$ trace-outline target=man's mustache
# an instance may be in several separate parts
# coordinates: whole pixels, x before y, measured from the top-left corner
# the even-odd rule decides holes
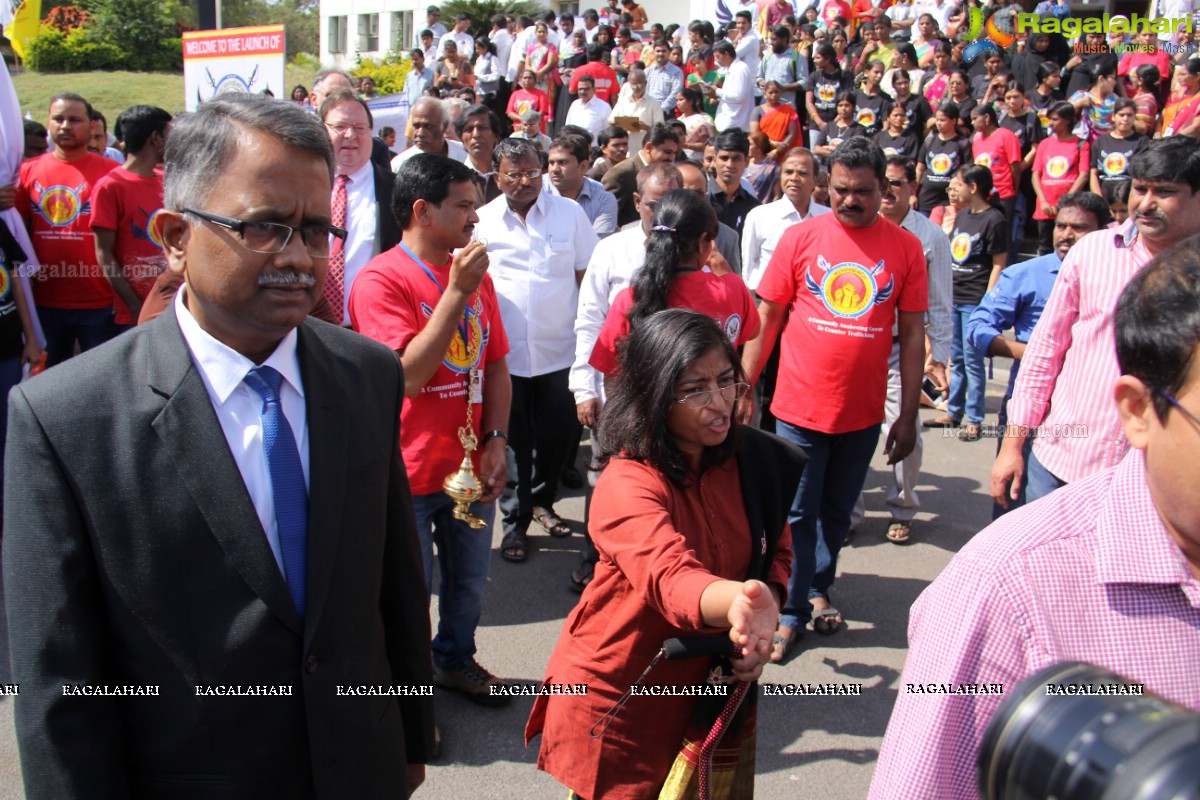
[[[277,286],[289,286],[298,285],[308,287],[314,286],[316,282],[315,277],[309,273],[287,272],[268,272],[259,276],[257,285],[266,287]]]

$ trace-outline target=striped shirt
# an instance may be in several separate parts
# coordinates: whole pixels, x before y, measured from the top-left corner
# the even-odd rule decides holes
[[[1117,298],[1134,274],[1152,258],[1131,219],[1119,227],[1094,232],[1081,239],[1065,257],[1049,300],[1028,343],[1008,408],[1009,423],[1039,430],[1032,450],[1044,467],[1065,482],[1075,481],[1118,463],[1129,449],[1111,393],[1119,374],[1112,321]]]
[[[927,798],[973,800],[977,799],[975,763],[984,731],[999,704],[1020,680],[1059,661],[1082,661],[1105,667],[1173,702],[1200,711],[1200,583],[1163,524],[1148,490],[1144,454],[1134,449],[1120,465],[1067,486],[1034,503],[1007,514],[972,539],[912,606],[908,634],[910,648],[869,795],[872,800]],[[952,695],[928,692],[950,686],[1003,684],[1002,694]]]

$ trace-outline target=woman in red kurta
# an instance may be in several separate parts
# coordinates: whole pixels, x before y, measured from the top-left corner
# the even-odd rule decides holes
[[[791,555],[786,514],[799,479],[804,456],[772,435],[735,425],[735,407],[746,388],[736,352],[719,326],[706,314],[671,308],[639,322],[630,333],[622,357],[620,375],[598,428],[599,460],[604,466],[592,499],[589,530],[600,557],[593,580],[568,619],[546,671],[545,684],[587,684],[586,696],[539,695],[526,728],[527,739],[542,734],[538,764],[584,800],[618,800],[658,796],[681,746],[699,700],[694,697],[632,696],[606,727],[598,725],[645,669],[668,637],[726,632],[744,655],[731,663],[735,679],[753,682],[765,662],[789,574]],[[709,676],[710,658],[658,662],[644,682],[646,686],[703,686]],[[741,736],[752,742],[754,719],[752,704]],[[744,788],[753,772],[752,754],[748,771],[736,776]]]

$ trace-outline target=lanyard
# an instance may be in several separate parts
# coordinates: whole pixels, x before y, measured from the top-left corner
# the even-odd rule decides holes
[[[408,256],[423,270],[426,275],[435,285],[443,295],[445,290],[429,266],[404,243],[400,241],[399,245]],[[469,314],[470,302],[468,301],[463,313],[463,320],[458,326],[458,331],[462,339],[465,353],[469,363],[471,360],[469,330]]]

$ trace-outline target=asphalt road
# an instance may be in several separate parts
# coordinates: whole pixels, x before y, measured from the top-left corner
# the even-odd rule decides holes
[[[843,553],[832,599],[847,620],[848,628],[830,637],[808,633],[787,665],[768,667],[763,680],[781,683],[825,683],[862,684],[861,697],[765,697],[760,699],[756,791],[763,798],[810,796],[833,800],[858,800],[866,795],[878,750],[897,691],[905,656],[908,609],[916,597],[970,537],[988,524],[991,508],[985,485],[995,449],[994,439],[965,443],[936,431],[926,432],[923,476],[918,489],[922,504],[910,545],[895,546],[884,539],[888,518],[883,501],[887,472],[882,455],[876,455],[866,485],[868,515]],[[567,590],[567,576],[576,563],[581,537],[560,540],[539,534],[530,538],[534,549],[526,564],[510,564],[500,559],[498,530],[482,623],[478,633],[479,660],[499,676],[531,682],[539,682],[563,621],[578,597]],[[436,702],[443,742],[443,757],[429,768],[426,783],[416,796],[428,800],[474,797],[501,800],[564,800],[566,789],[535,767],[538,741],[525,749],[523,731],[533,698],[518,698],[506,709],[481,708],[452,693],[439,693]],[[0,800],[23,799],[13,733],[11,699],[0,699]],[[1009,373],[999,359],[988,392],[989,422],[993,421]],[[581,492],[575,492],[557,504],[559,513],[580,531],[583,507]],[[923,409],[923,419],[940,413]]]

